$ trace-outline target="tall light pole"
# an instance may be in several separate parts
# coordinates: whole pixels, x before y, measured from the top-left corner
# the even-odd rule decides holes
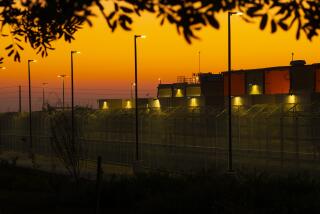
[[[200,62],[201,58],[201,53],[199,50],[198,55],[198,73],[200,73],[200,67],[201,63],[200,65],[201,61]]]
[[[234,15],[242,15],[242,13],[240,12],[228,12],[228,133],[229,138],[228,151],[228,171],[232,172],[233,171],[233,167],[232,142],[232,104],[231,85],[231,16]]]
[[[77,51],[71,51],[71,127],[72,135],[71,142],[72,140],[72,145],[74,145],[75,141],[75,135],[74,137],[75,132],[74,121],[74,77],[73,72],[74,74],[73,69],[73,56],[74,54],[78,54],[81,52]]]
[[[7,68],[3,67],[0,67],[0,70],[5,70]],[[1,136],[0,139],[0,145],[2,146]],[[1,132],[1,128],[0,131]],[[3,133],[1,133],[1,134],[2,134]]]
[[[131,83],[131,92],[130,90],[131,94],[129,95],[131,95],[131,99],[133,102],[133,91],[135,87],[135,83]]]
[[[5,67],[0,67],[0,70],[5,70],[7,68]]]
[[[137,39],[140,38],[146,38],[146,36],[144,35],[134,35],[134,47],[135,65],[135,125],[136,149],[136,161],[139,161],[139,133],[138,124],[139,126],[138,119],[138,86],[137,69]]]
[[[46,82],[42,83],[43,88],[41,89],[43,89],[42,92],[42,96],[43,100],[42,107],[43,111],[45,108],[45,86],[49,83],[44,83]]]
[[[18,88],[18,110],[20,114],[22,110],[22,103],[21,99],[22,101],[21,89],[21,85],[19,85]]]
[[[32,135],[32,119],[31,115],[32,111],[32,107],[31,98],[32,98],[31,91],[31,82],[30,73],[31,71],[30,66],[31,68],[30,64],[34,62],[36,62],[36,60],[28,60],[28,85],[29,101],[29,140],[30,152],[33,159],[33,153],[32,148],[33,150]]]
[[[60,78],[62,78],[62,110],[64,110],[65,106],[65,77],[67,77],[67,75],[63,74],[57,76]]]

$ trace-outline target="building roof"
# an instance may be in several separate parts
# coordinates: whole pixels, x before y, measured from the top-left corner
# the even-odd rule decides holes
[[[278,70],[278,71],[283,70],[288,70],[296,66],[275,66],[273,67],[258,68],[252,69],[244,69],[236,70],[232,70],[232,72],[260,72],[258,71],[262,72]],[[314,63],[316,64],[304,65],[302,66],[304,67],[311,67],[320,68],[320,63]],[[223,71],[222,74],[227,73],[229,72],[227,71]]]

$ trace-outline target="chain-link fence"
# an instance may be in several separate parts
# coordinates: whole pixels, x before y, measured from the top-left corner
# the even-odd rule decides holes
[[[303,105],[299,104],[262,104],[249,107],[239,106],[233,106],[232,125],[233,156],[235,168],[245,167],[250,168],[258,168],[264,170],[320,170],[318,166],[320,147],[320,106],[316,104]],[[140,109],[139,116],[139,149],[142,166],[155,170],[181,171],[189,172],[222,168],[226,170],[228,158],[228,115],[226,110],[208,107],[196,108],[181,108],[153,109]],[[132,166],[135,161],[135,122],[134,109],[117,109],[119,110],[91,111],[87,110],[84,115],[82,111],[77,111],[75,124],[79,133],[76,140],[83,143],[86,149],[85,158],[93,161],[100,155],[105,163]],[[23,153],[28,153],[30,149],[28,119],[28,114],[7,113],[0,116],[0,139],[1,151],[11,151]],[[50,112],[33,112],[32,117],[32,122],[33,137],[32,148],[35,154],[51,157],[55,156],[51,146],[52,129],[50,122]]]

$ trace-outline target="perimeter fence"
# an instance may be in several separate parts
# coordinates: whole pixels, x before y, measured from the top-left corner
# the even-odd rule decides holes
[[[305,170],[320,171],[320,104],[264,104],[247,107],[243,106],[234,106],[232,113],[232,135],[234,168],[258,168],[262,170]],[[140,109],[139,116],[139,140],[140,165],[148,169],[181,172],[188,172],[203,171],[215,169],[226,169],[228,158],[228,119],[227,110],[210,107],[192,108],[178,107],[180,108]],[[85,148],[85,159],[94,160],[100,155],[105,163],[133,166],[135,162],[135,124],[134,109],[119,109],[117,110],[77,110],[75,123],[77,132],[76,141],[82,142]],[[30,150],[29,127],[29,115],[25,113],[6,113],[0,115],[0,146],[1,152],[13,151],[27,154]],[[35,154],[51,157],[56,157],[52,147],[52,128],[50,120],[56,112],[32,112],[32,128],[33,132],[32,149]],[[66,111],[69,116],[70,112]]]

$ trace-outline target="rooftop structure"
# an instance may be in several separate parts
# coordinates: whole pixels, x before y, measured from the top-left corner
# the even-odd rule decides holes
[[[269,104],[286,103],[290,104],[301,103],[313,103],[318,101],[320,97],[320,63],[307,65],[304,60],[296,60],[291,62],[289,66],[282,66],[252,69],[238,70],[232,71],[231,78],[231,84],[232,105],[237,106],[250,106],[256,104]],[[186,78],[183,76],[179,76],[176,83],[168,84],[158,84],[157,97],[152,99],[144,98],[140,100],[141,107],[153,107],[157,108],[164,107],[172,107],[185,106],[193,108],[204,106],[209,106],[222,107],[227,103],[228,89],[228,72],[222,72],[219,74],[205,73],[193,74],[191,78]],[[100,99],[99,103],[100,109],[117,108],[134,108],[134,104],[133,100],[127,99],[120,99],[116,100],[106,99]]]

